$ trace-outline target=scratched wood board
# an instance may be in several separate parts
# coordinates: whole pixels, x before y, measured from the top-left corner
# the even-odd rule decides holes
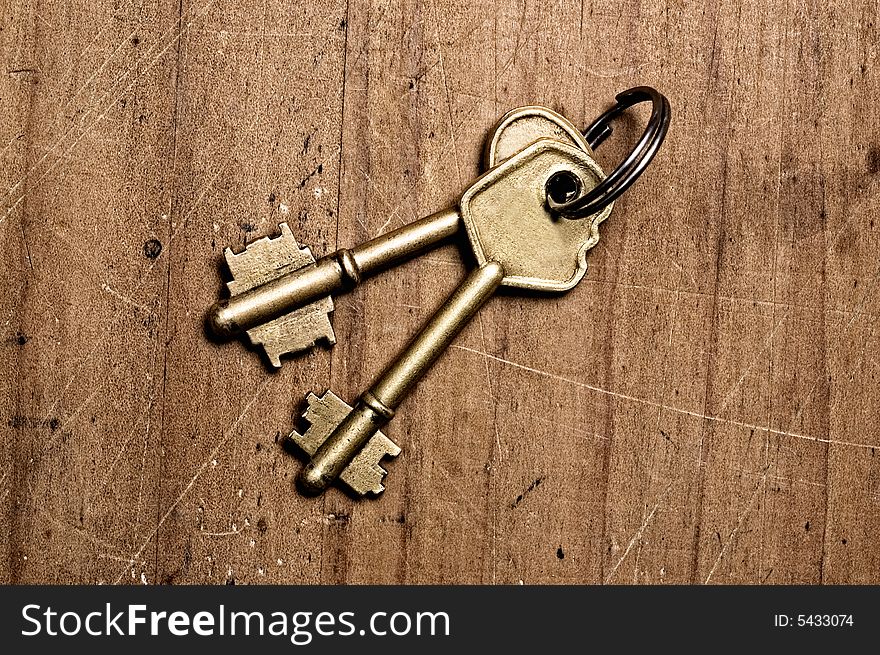
[[[158,0],[154,3],[11,0],[2,6],[0,100],[0,249],[0,422],[3,583],[880,583],[880,388],[878,382],[880,127],[876,3],[703,3],[433,0],[429,2]],[[335,301],[336,346],[288,359],[277,374],[240,342],[216,343],[204,334],[204,310],[224,293],[223,248],[275,233],[283,220],[318,256],[378,235],[454,202],[477,173],[486,132],[505,111],[524,104],[545,104],[584,126],[624,88],[649,83],[670,97],[674,114],[670,135],[651,169],[618,203],[603,228],[585,280],[564,297],[496,297],[467,328],[402,407],[386,431],[405,449],[388,467],[387,490],[378,501],[355,501],[334,489],[319,499],[298,496],[291,482],[302,464],[281,445],[311,390],[354,400],[463,278],[462,249],[452,244],[392,270]],[[641,109],[598,153],[607,171],[625,154],[647,116]]]

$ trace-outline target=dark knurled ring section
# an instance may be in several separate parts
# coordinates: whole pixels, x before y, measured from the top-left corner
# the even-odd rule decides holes
[[[612,132],[610,122],[633,105],[648,101],[652,102],[653,107],[651,116],[643,134],[632,151],[609,175],[590,191],[566,202],[560,202],[547,193],[547,203],[550,209],[569,219],[580,219],[597,213],[627,190],[645,170],[659,149],[667,133],[671,117],[669,100],[654,88],[647,86],[638,86],[617,94],[615,105],[600,116],[584,131],[584,135],[591,148],[596,149]]]

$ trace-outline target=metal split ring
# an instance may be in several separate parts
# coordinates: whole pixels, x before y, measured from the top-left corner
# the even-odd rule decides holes
[[[631,186],[647,167],[663,142],[669,127],[671,111],[668,99],[655,89],[647,86],[638,86],[617,94],[615,105],[598,117],[583,133],[591,148],[596,149],[613,131],[609,123],[627,109],[642,102],[651,101],[653,106],[651,117],[642,136],[628,156],[603,180],[594,188],[585,194],[559,193],[547,188],[547,202],[550,209],[569,219],[579,219],[595,214],[612,202]]]

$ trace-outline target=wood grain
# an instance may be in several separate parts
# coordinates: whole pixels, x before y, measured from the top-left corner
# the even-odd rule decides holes
[[[11,0],[2,7],[0,93],[0,249],[0,422],[3,583],[880,583],[880,386],[878,382],[880,127],[876,2],[733,3],[411,0],[243,3],[226,0],[51,2]],[[617,203],[581,285],[558,299],[501,295],[491,301],[401,408],[387,432],[403,447],[378,501],[355,501],[334,490],[319,499],[303,498],[291,486],[300,463],[280,446],[310,391],[332,390],[351,402],[456,286],[466,269],[459,248],[450,245],[378,277],[336,303],[337,346],[289,359],[277,374],[240,342],[217,344],[203,333],[204,311],[222,292],[222,250],[271,233],[282,220],[318,255],[367,239],[452,203],[478,173],[482,141],[497,117],[520,104],[547,104],[583,126],[621,90],[643,82],[663,90],[674,106],[671,134],[650,172]],[[611,167],[641,128],[632,120],[598,154]]]

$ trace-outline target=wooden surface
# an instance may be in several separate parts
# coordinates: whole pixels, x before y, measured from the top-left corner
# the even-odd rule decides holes
[[[2,582],[291,583],[880,583],[880,370],[877,329],[880,310],[880,125],[876,2],[573,2],[434,0],[428,2],[165,0],[149,2],[6,0],[0,26],[0,192],[0,354]],[[384,274],[336,302],[337,346],[288,360],[277,375],[240,342],[213,344],[203,333],[204,312],[223,292],[222,250],[274,232],[282,220],[319,255],[376,235],[452,203],[477,173],[482,141],[496,118],[519,104],[547,104],[583,126],[608,105],[617,90],[649,83],[668,95],[675,111],[670,136],[649,172],[617,204],[592,253],[587,278],[568,295],[550,298],[494,298],[407,400],[387,431],[405,450],[392,464],[381,500],[356,502],[335,490],[316,500],[295,494],[291,482],[301,464],[280,446],[308,392],[329,388],[351,401],[457,285],[465,270],[453,245]],[[641,128],[635,121],[599,151],[604,166],[612,167]]]

